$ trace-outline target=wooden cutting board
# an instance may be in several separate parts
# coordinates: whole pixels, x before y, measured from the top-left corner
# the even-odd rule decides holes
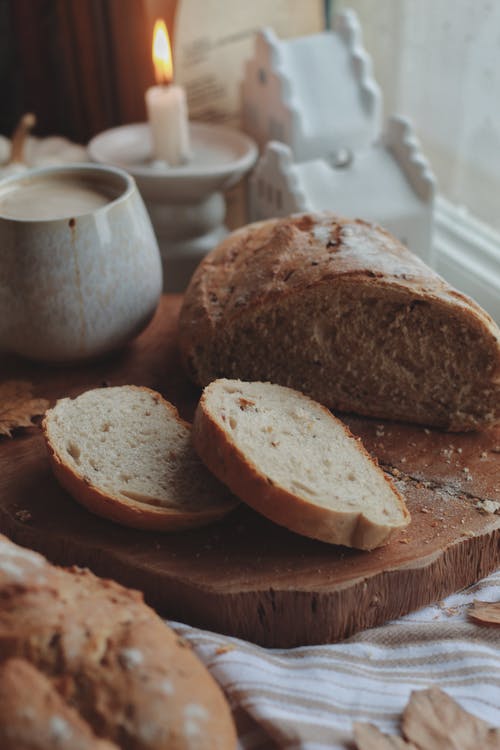
[[[192,532],[170,535],[130,530],[98,518],[81,508],[59,487],[51,475],[39,428],[34,428],[0,440],[0,530],[19,543],[40,551],[56,563],[81,565],[143,591],[147,600],[167,617],[251,640],[267,646],[282,647],[336,641],[432,602],[475,581],[500,565],[500,517],[493,512],[500,501],[500,430],[470,434],[446,434],[417,427],[351,417],[347,420],[369,449],[395,477],[412,514],[412,525],[384,548],[370,552],[355,551],[305,539],[274,525],[243,506],[221,523]],[[4,358],[0,370],[0,380],[23,377],[34,382],[36,395],[53,399],[99,386],[132,383],[156,388],[177,405],[185,418],[191,418],[199,393],[183,376],[176,348],[176,327],[180,297],[165,297],[150,327],[124,351],[105,360],[76,368],[40,366]]]

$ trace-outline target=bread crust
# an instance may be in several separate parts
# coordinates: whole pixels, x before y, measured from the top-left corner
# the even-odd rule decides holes
[[[220,502],[201,510],[193,511],[184,511],[180,509],[155,506],[138,500],[125,498],[102,490],[82,474],[77,474],[57,449],[50,437],[50,422],[52,410],[48,410],[42,422],[42,429],[47,448],[50,465],[56,479],[72,497],[94,514],[125,526],[143,530],[174,532],[203,526],[218,521],[234,509],[238,503],[236,499],[221,496]],[[178,423],[190,429],[190,425],[180,418],[176,408],[156,392],[146,387],[134,386],[126,386],[131,389],[150,393],[154,398],[165,406]]]
[[[493,364],[484,388],[493,390],[493,412],[478,418],[458,411],[436,421],[430,410],[429,419],[423,420],[416,415],[414,421],[440,426],[451,430],[472,429],[500,420],[500,331],[490,316],[472,300],[456,291],[385,230],[360,220],[347,220],[326,212],[321,214],[299,214],[283,219],[274,219],[255,223],[234,232],[206,257],[195,272],[186,293],[179,320],[179,340],[183,364],[190,378],[203,387],[217,377],[238,377],[249,380],[270,378],[269,373],[243,372],[236,363],[231,372],[226,365],[218,367],[217,355],[213,355],[219,340],[229,328],[244,331],[254,314],[277,309],[289,299],[300,307],[303,295],[317,289],[340,289],[344,285],[358,285],[366,294],[397,295],[409,302],[426,302],[472,329],[478,340],[491,348]],[[383,413],[368,400],[354,409],[347,403],[341,403],[333,393],[331,400],[323,402],[329,407],[384,418],[398,419],[397,413]],[[291,377],[288,381],[271,377],[273,381],[306,390]],[[294,332],[299,346],[301,332]]]
[[[0,535],[0,663],[13,658],[25,660],[48,679],[62,701],[73,708],[96,735],[115,743],[123,750],[190,750],[194,747],[204,750],[235,750],[236,734],[229,708],[217,684],[184,642],[143,602],[141,594],[77,568],[63,569],[50,565],[42,556],[14,544]]]
[[[97,737],[91,728],[71,706],[65,701],[45,675],[24,659],[13,658],[0,664],[0,747],[4,750],[54,750],[119,750],[117,745]]]
[[[230,433],[222,428],[213,417],[207,403],[207,388],[205,390],[196,409],[192,432],[192,438],[195,449],[205,464],[216,477],[230,488],[232,492],[257,511],[274,522],[295,532],[325,542],[369,550],[385,544],[396,530],[400,530],[410,523],[410,516],[403,499],[390,478],[382,472],[376,461],[368,453],[359,439],[354,437],[346,425],[342,424],[346,436],[356,440],[359,450],[382,476],[391,489],[402,512],[403,522],[397,526],[375,523],[359,512],[341,512],[313,504],[277,485],[260,471],[259,467],[249,460],[237,446]],[[335,419],[328,409],[314,402],[316,406],[322,409],[328,419]],[[296,395],[308,403],[313,400],[294,391]],[[216,380],[208,388],[218,385]]]

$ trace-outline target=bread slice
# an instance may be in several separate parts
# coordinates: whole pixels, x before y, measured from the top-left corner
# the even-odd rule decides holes
[[[74,399],[64,398],[46,413],[42,427],[53,471],[60,484],[79,502],[97,515],[134,528],[168,531],[173,531],[205,525],[223,517],[237,505],[237,501],[205,468],[192,449],[189,424],[181,420],[174,406],[150,389],[132,386],[120,386],[87,391]]]
[[[404,528],[411,521],[403,498],[347,427],[322,406],[297,391],[269,383],[248,383],[235,380],[218,379],[205,388],[196,412],[192,430],[193,444],[206,466],[240,498],[269,519],[298,533],[327,542],[369,550],[385,543],[393,531]]]
[[[250,381],[269,381],[295,388],[335,410],[437,426],[449,430],[479,429],[500,420],[500,329],[474,301],[456,291],[386,231],[362,221],[342,219],[327,212],[319,214],[299,214],[249,225],[228,236],[198,267],[186,292],[180,317],[180,344],[186,371],[202,387],[219,376]]]

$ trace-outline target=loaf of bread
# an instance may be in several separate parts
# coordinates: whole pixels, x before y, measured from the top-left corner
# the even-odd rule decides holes
[[[28,662],[22,659],[9,659],[0,664],[0,749],[5,750],[42,750],[46,748],[61,750],[120,750],[116,744],[98,738],[87,722],[83,720],[76,710],[67,704],[48,678]]]
[[[200,264],[186,292],[180,318],[180,343],[185,367],[191,378],[202,387],[218,377],[270,381],[299,389],[332,409],[382,418],[414,422],[452,430],[471,430],[492,424],[500,418],[500,330],[477,304],[452,288],[385,230],[358,220],[348,221],[327,213],[315,215],[304,214],[252,224],[233,233]]]
[[[256,510],[273,521],[298,533],[327,542],[370,550],[385,543],[393,532],[408,525],[410,518],[403,499],[390,480],[373,461],[358,439],[324,407],[298,392],[282,386],[266,383],[248,383],[235,380],[219,379],[205,388],[196,412],[192,432],[194,446],[207,467],[237,495]]]
[[[18,685],[31,679],[30,688],[24,692],[26,720],[52,735],[52,742],[27,745],[30,749],[52,750],[58,746],[52,734],[67,735],[70,730],[90,738],[94,735],[113,744],[102,743],[88,746],[100,750],[116,746],[123,750],[234,750],[236,743],[235,731],[229,708],[220,690],[208,672],[191,651],[142,600],[141,595],[79,569],[66,570],[52,566],[40,555],[14,544],[0,536],[0,663],[13,659],[29,662],[43,677],[34,676],[18,662],[7,664],[2,678]],[[1,714],[3,736],[9,735],[11,724],[8,711]],[[43,676],[47,679],[60,698],[55,696]],[[44,703],[49,716],[44,715]]]
[[[232,510],[238,502],[205,468],[192,449],[189,424],[181,420],[174,406],[150,389],[131,386],[122,386],[90,390],[73,399],[66,398],[58,401],[55,407],[47,412],[43,422],[43,431],[54,473],[58,480],[76,500],[98,515],[134,528],[173,531],[204,525],[219,519]]]

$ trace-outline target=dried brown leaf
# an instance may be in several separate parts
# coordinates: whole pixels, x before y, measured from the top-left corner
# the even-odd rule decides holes
[[[412,743],[420,750],[482,750],[500,750],[500,729],[491,729],[487,723],[462,709],[454,700],[436,686],[426,690],[413,692],[409,702],[403,714],[402,725],[402,731],[405,738]]]
[[[367,723],[354,723],[354,737],[358,750],[416,750],[415,746],[396,736],[387,735],[383,733],[374,725]]]
[[[49,403],[46,399],[34,398],[32,392],[33,388],[32,384],[26,381],[11,380],[0,383],[0,436],[5,435],[10,437],[13,429],[21,427],[28,427],[32,426],[32,418],[45,412],[49,405]]]
[[[409,702],[403,713],[402,722],[402,732],[405,739],[395,736],[385,735],[372,724],[354,723],[354,734],[357,750],[500,750],[500,729],[492,729],[487,723],[467,712],[445,693],[436,686],[426,690],[413,692]]]
[[[468,612],[469,618],[481,624],[496,626],[500,626],[500,602],[495,603],[483,602],[479,600],[475,600]]]

